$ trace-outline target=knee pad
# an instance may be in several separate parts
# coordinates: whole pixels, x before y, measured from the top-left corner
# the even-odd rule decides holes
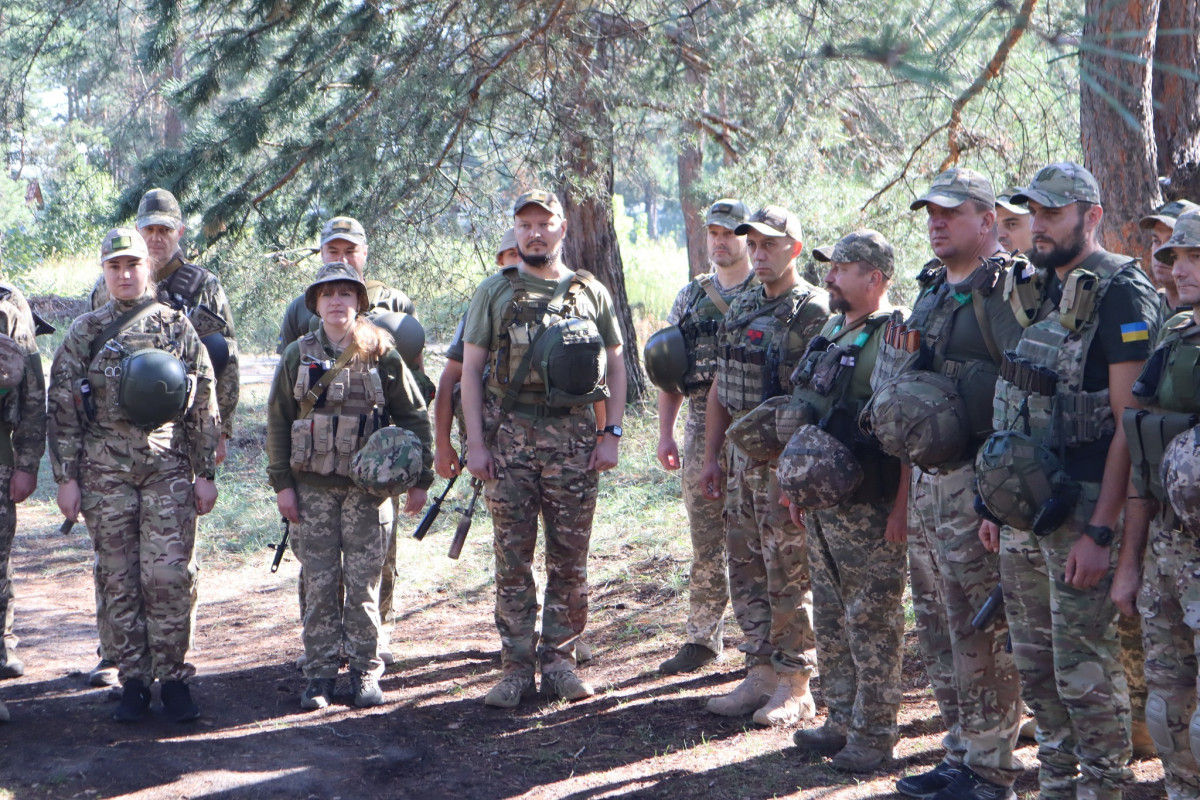
[[[1150,692],[1147,698],[1145,713],[1147,728],[1150,736],[1160,754],[1169,756],[1175,750],[1168,719],[1168,704],[1166,698],[1155,692]],[[1193,716],[1193,730],[1196,730],[1197,718]]]
[[[1188,731],[1190,743],[1190,748],[1194,758],[1200,763],[1200,707],[1192,715]]]

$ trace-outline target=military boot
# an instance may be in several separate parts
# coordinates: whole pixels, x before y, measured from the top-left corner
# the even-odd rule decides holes
[[[580,679],[574,670],[567,669],[542,674],[542,692],[549,700],[560,699],[572,702],[585,699],[595,694],[593,687]]]
[[[768,702],[753,714],[753,721],[759,725],[773,727],[790,725],[799,721],[813,718],[816,712],[814,700],[809,689],[809,675],[800,673],[785,673],[779,676],[776,687]]]
[[[196,720],[200,715],[200,709],[192,699],[188,685],[182,681],[175,680],[163,682],[160,693],[165,715],[173,721],[181,723]]]
[[[377,677],[375,674],[352,669],[350,673],[350,680],[353,692],[353,702],[356,708],[364,708],[382,705],[384,701],[384,696]]]
[[[511,673],[504,676],[499,683],[488,692],[483,701],[485,705],[497,708],[515,708],[524,700],[532,699],[536,694],[536,687],[532,676],[520,673]]]
[[[658,672],[664,675],[669,675],[695,671],[717,659],[718,654],[706,646],[695,643],[687,643],[681,647],[678,653],[660,664]]]
[[[151,703],[151,694],[149,689],[141,679],[131,678],[125,682],[121,699],[112,716],[115,721],[125,723],[139,721],[143,719]]]
[[[0,664],[0,679],[18,678],[23,676],[25,672],[25,667],[20,658],[10,652],[6,661]]]
[[[115,662],[102,658],[89,674],[88,679],[89,685],[100,688],[107,687],[115,687],[119,685],[118,667]]]
[[[812,752],[833,754],[838,752],[847,746],[847,737],[845,732],[830,724],[828,719],[821,727],[796,730],[793,736],[793,743],[803,750]]]
[[[773,667],[768,664],[760,664],[749,669],[745,678],[733,691],[726,695],[709,699],[705,709],[711,713],[725,716],[743,716],[754,712],[764,706],[770,699],[777,686],[778,678]]]
[[[306,687],[301,697],[300,704],[303,709],[310,710],[322,709],[328,707],[333,696],[336,682],[336,678],[310,678],[307,683]]]
[[[831,759],[830,766],[837,771],[852,773],[863,773],[875,771],[892,759],[892,748],[882,749],[856,743],[852,743],[847,745]]]

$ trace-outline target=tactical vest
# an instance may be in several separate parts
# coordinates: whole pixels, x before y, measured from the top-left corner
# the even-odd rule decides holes
[[[205,345],[214,361],[218,358],[213,348],[225,347],[225,358],[228,359],[228,351],[224,341],[224,332],[228,321],[221,317],[218,309],[213,309],[199,302],[201,292],[211,273],[198,265],[179,259],[179,266],[167,277],[157,282],[157,298],[161,303],[186,314],[199,336],[204,339],[215,334],[221,337],[221,343],[205,341]]]
[[[1014,353],[1006,353],[996,388],[994,406],[996,431],[1019,429],[1029,434],[1035,442],[1058,452],[1111,436],[1116,429],[1108,388],[1092,393],[1083,390],[1084,369],[1090,347],[1099,328],[1096,312],[1115,277],[1123,273],[1146,281],[1134,259],[1106,252],[1093,271],[1077,268],[1068,275],[1059,305],[1043,319],[1027,328]]]
[[[706,286],[711,286],[713,291],[718,291],[713,275],[701,275],[689,285],[690,296],[678,326],[685,341],[688,360],[688,366],[684,378],[684,386],[689,390],[709,387],[716,375],[718,342],[717,333],[726,312],[717,307]]]
[[[122,329],[103,345],[89,365],[85,382],[87,397],[83,404],[88,421],[94,421],[101,418],[132,431],[137,428],[121,406],[121,381],[123,360],[140,350],[155,349],[164,351],[183,361],[183,351],[173,332],[167,329],[169,324],[161,315],[169,316],[173,313],[159,306],[158,313],[150,315],[146,327],[152,330],[138,330],[132,327]],[[170,438],[173,426],[181,422],[181,415],[154,429],[155,436]],[[190,395],[184,409],[191,404]],[[188,375],[194,381],[194,372]],[[114,310],[118,317],[120,312]]]
[[[510,282],[512,296],[501,317],[497,341],[486,385],[489,391],[502,398],[508,391],[511,377],[515,375],[541,328],[542,321],[553,298],[548,295],[533,294],[526,289],[517,265],[501,269],[501,274]],[[562,312],[546,319],[546,325],[566,318],[582,318],[578,308],[579,294],[594,277],[586,270],[577,270],[570,278],[570,284],[563,299]],[[538,370],[531,367],[527,372],[520,388],[519,402],[526,404],[543,405],[548,393]]]
[[[738,303],[729,313],[740,312],[737,317],[726,316],[718,343],[718,401],[733,414],[753,409],[769,398],[790,393],[792,388],[789,354],[801,353],[805,345],[795,324],[814,295],[812,288],[801,283],[779,297],[747,308]],[[751,296],[744,293],[739,297],[763,298],[761,286]]]
[[[384,388],[374,358],[366,359],[358,352],[328,385],[309,417],[294,421],[291,433],[291,465],[293,469],[323,475],[337,475],[349,477],[352,458],[376,430],[387,425]],[[316,333],[309,333],[299,339],[300,360],[292,394],[299,405],[307,392],[333,366]]]

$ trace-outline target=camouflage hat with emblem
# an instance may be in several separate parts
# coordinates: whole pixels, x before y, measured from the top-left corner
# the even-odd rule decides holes
[[[13,338],[0,333],[0,396],[20,385],[24,377],[26,360],[26,354]]]
[[[1043,167],[1026,188],[1013,195],[1010,201],[1015,204],[1024,204],[1034,202],[1049,208],[1059,208],[1078,202],[1101,204],[1100,188],[1094,176],[1082,166],[1073,162],[1060,162]]]
[[[339,239],[359,245],[366,245],[367,241],[364,227],[356,219],[344,216],[338,216],[330,219],[323,225],[320,240],[321,247],[332,240]]]
[[[160,188],[155,188],[146,192],[140,200],[137,214],[136,225],[139,230],[154,225],[160,225],[175,230],[183,224],[181,208],[175,196],[167,190]]]
[[[1008,187],[996,196],[996,205],[1003,208],[1010,213],[1023,216],[1030,213],[1027,207],[1015,204],[1011,202],[1013,196],[1021,191],[1020,187]]]
[[[713,203],[706,212],[705,225],[717,225],[730,230],[735,230],[749,219],[750,211],[746,204],[739,200],[731,198],[722,198]]]
[[[1142,217],[1139,221],[1139,227],[1143,229],[1151,229],[1158,223],[1162,223],[1173,230],[1179,217],[1186,213],[1200,210],[1200,205],[1187,200],[1175,200],[1164,204],[1155,210],[1152,214]]]
[[[947,170],[935,177],[927,193],[910,203],[910,210],[918,210],[932,204],[945,208],[956,208],[969,200],[974,200],[994,206],[996,200],[993,188],[989,180],[979,173],[971,169],[955,167]]]
[[[388,426],[375,431],[351,459],[350,477],[356,485],[371,494],[380,497],[394,497],[411,488],[419,481],[424,465],[424,450],[418,436],[410,430],[394,426]]]
[[[147,246],[144,239],[138,231],[128,227],[118,227],[109,231],[104,238],[101,245],[100,260],[101,266],[107,261],[120,256],[128,256],[145,259],[149,257]]]
[[[736,235],[745,235],[752,230],[769,237],[789,237],[798,242],[802,242],[803,236],[802,228],[798,217],[787,209],[780,206],[768,205],[755,212],[748,221],[737,226],[734,230]]]
[[[859,229],[845,236],[835,244],[813,249],[813,258],[821,262],[838,262],[842,263],[865,262],[878,269],[888,278],[892,277],[894,270],[894,257],[893,248],[883,235],[871,229]]]
[[[1170,265],[1174,263],[1176,257],[1175,248],[1195,248],[1200,247],[1200,209],[1182,214],[1176,221],[1171,237],[1160,247],[1154,251],[1154,257],[1163,264]]]
[[[305,294],[305,304],[309,311],[316,314],[317,300],[319,287],[324,284],[338,282],[347,282],[355,284],[358,296],[357,311],[364,312],[370,307],[366,285],[362,278],[354,268],[345,262],[332,262],[322,265],[313,281],[307,288]]]
[[[536,205],[551,213],[560,217],[564,217],[564,210],[556,194],[545,189],[534,189],[520,195],[514,203],[512,212],[514,216],[528,205]]]
[[[504,233],[496,251],[496,255],[498,256],[508,250],[517,248],[517,243],[514,228],[509,227]]]

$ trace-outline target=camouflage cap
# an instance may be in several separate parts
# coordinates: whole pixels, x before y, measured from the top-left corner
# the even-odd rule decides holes
[[[1139,227],[1145,229],[1152,229],[1156,223],[1161,223],[1174,230],[1177,219],[1182,215],[1189,212],[1200,210],[1200,205],[1187,200],[1176,200],[1164,204],[1155,210],[1152,214],[1142,217],[1139,222]]]
[[[1018,215],[1025,215],[1029,214],[1029,209],[1024,206],[1015,204],[1010,201],[1013,196],[1022,190],[1018,187],[1006,187],[996,198],[996,205],[1003,208],[1010,213]]]
[[[26,354],[13,338],[0,333],[0,394],[1,394],[20,385],[24,376],[26,360]]]
[[[517,248],[517,243],[514,228],[510,227],[504,232],[496,251],[496,255],[498,256],[508,250]]]
[[[859,229],[845,236],[834,245],[828,245],[813,249],[813,257],[819,262],[865,262],[878,269],[886,276],[890,278],[894,271],[894,257],[893,248],[883,235],[871,229]]]
[[[350,477],[356,485],[373,495],[385,497],[394,497],[416,485],[423,473],[424,451],[421,441],[415,433],[404,428],[389,426],[375,431],[351,459]]]
[[[1059,162],[1042,168],[1027,187],[1012,196],[1010,202],[1017,204],[1026,204],[1031,201],[1050,208],[1059,208],[1078,202],[1101,204],[1100,188],[1094,176],[1082,166],[1073,162]]]
[[[520,195],[514,203],[512,212],[515,217],[522,209],[529,205],[536,205],[551,213],[560,217],[564,217],[564,210],[556,194],[545,189],[534,189]]]
[[[994,205],[996,200],[993,188],[989,180],[974,170],[956,167],[945,171],[935,177],[927,193],[910,203],[910,210],[918,210],[930,204],[946,208],[956,208],[968,200],[976,200],[983,203]]]
[[[711,205],[706,214],[705,225],[718,225],[733,231],[747,221],[750,216],[749,208],[740,200],[729,198],[724,198],[718,200]]]
[[[364,312],[370,307],[365,283],[357,271],[351,266],[344,262],[331,262],[322,265],[313,281],[307,288],[305,294],[305,303],[308,310],[315,314],[318,289],[323,284],[338,282],[349,282],[355,284],[358,292],[358,312]]]
[[[121,256],[130,256],[144,259],[149,257],[147,246],[141,234],[135,229],[124,227],[119,227],[111,230],[107,233],[101,244],[100,260],[101,265],[113,258]]]
[[[802,228],[798,217],[787,209],[780,206],[768,205],[755,212],[749,221],[738,225],[733,231],[738,235],[746,235],[751,229],[769,237],[789,237],[800,243],[803,238]]]
[[[153,225],[160,225],[175,230],[183,224],[181,208],[176,198],[170,191],[160,188],[153,188],[145,193],[140,200],[137,213],[136,226],[140,229]]]
[[[1200,209],[1183,214],[1176,220],[1171,237],[1160,247],[1156,249],[1153,255],[1161,263],[1169,265],[1175,261],[1175,248],[1191,248],[1200,247]]]
[[[338,216],[328,220],[322,227],[320,242],[321,246],[335,239],[341,239],[359,245],[366,245],[367,241],[364,227],[356,219],[344,216]]]

